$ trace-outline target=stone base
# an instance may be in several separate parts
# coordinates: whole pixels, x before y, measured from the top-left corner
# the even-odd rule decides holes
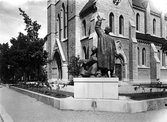
[[[74,98],[81,99],[118,99],[118,78],[74,78]]]

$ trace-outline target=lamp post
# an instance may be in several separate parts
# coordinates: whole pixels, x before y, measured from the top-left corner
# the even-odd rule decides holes
[[[10,71],[10,65],[7,65],[8,73],[7,72],[8,76],[8,81],[9,83],[10,78],[9,75],[10,76],[9,72],[10,74],[9,69]]]

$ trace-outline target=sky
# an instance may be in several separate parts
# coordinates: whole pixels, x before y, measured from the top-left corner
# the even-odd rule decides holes
[[[10,40],[13,36],[15,38],[19,35],[19,31],[25,34],[27,33],[24,31],[26,25],[25,24],[23,18],[23,16],[21,16],[18,8],[20,8],[24,11],[25,11],[27,15],[31,18],[32,21],[37,21],[37,23],[41,25],[41,29],[39,31],[39,36],[40,38],[44,38],[47,34],[47,0],[0,0],[0,43],[7,43],[7,41],[10,45]]]
[[[31,21],[36,21],[41,25],[41,29],[39,31],[39,36],[40,38],[44,38],[47,34],[47,0],[0,0],[0,43],[5,43],[9,42],[10,45],[10,40],[13,36],[15,38],[17,37],[19,32],[25,33],[26,34],[24,30],[25,28],[25,24],[22,16],[21,16],[19,11],[18,8],[20,8],[25,11],[28,16],[33,20]],[[155,5],[162,9],[167,8],[166,6],[167,4],[167,0],[150,0],[153,1]]]

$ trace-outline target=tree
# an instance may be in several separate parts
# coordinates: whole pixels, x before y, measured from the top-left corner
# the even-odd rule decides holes
[[[80,58],[79,57],[71,56],[69,61],[68,70],[69,74],[73,76],[74,77],[78,77],[80,74],[81,65],[80,67],[81,64],[80,63]]]
[[[4,44],[0,44],[0,78],[3,83],[5,83],[10,79],[9,74],[10,74],[9,71],[8,67],[9,61],[9,47],[8,43]]]
[[[7,79],[7,75],[8,76],[8,80],[11,79],[18,80],[24,77],[24,81],[30,80],[28,79],[31,77],[36,77],[36,79],[40,80],[40,77],[46,77],[46,75],[46,73],[43,73],[43,66],[46,65],[47,57],[47,52],[43,50],[43,46],[46,40],[47,39],[40,38],[38,37],[39,33],[38,32],[41,26],[41,25],[38,24],[37,21],[32,21],[30,17],[20,8],[19,7],[20,15],[24,16],[23,17],[24,22],[26,25],[25,30],[27,33],[28,34],[24,34],[20,32],[17,38],[13,38],[10,40],[11,44],[12,44],[10,48],[9,48],[8,44],[0,45],[0,52],[1,50],[0,57],[0,61],[4,63],[0,63],[0,67],[1,79]],[[10,78],[9,76],[6,72],[10,72]],[[45,75],[45,76],[41,76],[44,75]]]
[[[39,73],[42,72],[39,70],[43,70],[42,68],[45,64],[46,66],[47,56],[47,52],[43,50],[43,46],[46,40],[38,37],[39,33],[38,32],[41,26],[41,25],[38,24],[37,21],[32,21],[30,17],[20,8],[19,7],[20,15],[24,16],[23,17],[25,25],[26,23],[26,27],[25,29],[27,33],[26,37],[24,39],[26,43],[27,41],[26,45],[24,54],[25,58],[23,62],[24,62],[24,65],[22,65],[26,68],[24,70],[27,77],[29,75],[27,74],[29,71],[29,74],[34,74],[34,72],[37,72],[38,76],[38,80],[40,75]],[[24,66],[25,65],[27,66]]]
[[[27,51],[30,44],[30,42],[26,35],[24,35],[24,34],[20,32],[18,37],[16,38],[18,39],[12,38],[10,41],[12,45],[10,48],[9,52],[10,56],[10,65],[15,69],[14,72],[15,72],[14,75],[18,77],[16,77],[15,77],[17,81],[17,78],[20,79],[22,78],[20,77],[24,77],[26,79],[24,79],[26,82],[28,75],[27,75],[29,68],[29,64],[28,66],[31,57],[30,56]],[[17,75],[16,73],[17,71]]]

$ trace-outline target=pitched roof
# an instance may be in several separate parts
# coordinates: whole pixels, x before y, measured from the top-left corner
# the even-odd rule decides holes
[[[136,32],[136,39],[139,39],[144,40],[150,42],[152,42],[162,44],[166,41],[167,41],[166,39],[158,37],[153,36],[149,34],[145,34]]]
[[[96,0],[89,0],[83,8],[79,14],[82,15],[84,13],[98,1]]]
[[[148,0],[132,0],[132,2],[133,6],[137,6],[137,7],[145,9],[148,3]]]
[[[149,2],[150,8],[150,10],[155,13],[159,14],[162,12],[160,10],[152,1],[148,0],[132,0],[132,2],[133,6],[134,6],[144,9],[147,7],[147,6]]]

